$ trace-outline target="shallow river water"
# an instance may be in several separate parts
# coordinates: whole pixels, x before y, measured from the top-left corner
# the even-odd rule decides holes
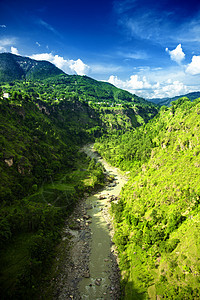
[[[119,295],[116,295],[117,285],[119,288],[119,282],[117,283],[115,277],[113,281],[112,272],[116,272],[116,265],[117,267],[116,256],[114,253],[114,248],[112,242],[112,227],[110,223],[108,208],[110,204],[108,200],[110,196],[119,196],[121,189],[127,181],[127,179],[119,173],[118,169],[110,166],[107,162],[100,158],[97,153],[95,153],[92,147],[87,146],[83,149],[91,158],[95,158],[104,165],[107,173],[115,177],[114,183],[107,186],[100,192],[92,196],[88,197],[87,202],[88,209],[87,213],[92,217],[90,226],[92,238],[90,243],[91,251],[89,265],[90,277],[82,279],[79,284],[79,292],[81,296],[81,299],[117,299]]]
[[[110,196],[116,202],[122,188],[128,180],[121,174],[117,168],[112,167],[95,152],[91,145],[87,145],[82,149],[86,154],[92,158],[96,158],[99,162],[103,164],[107,174],[114,176],[114,181],[106,186],[99,192],[80,201],[77,205],[72,215],[63,228],[63,232],[61,258],[59,256],[56,258],[57,266],[53,267],[57,272],[55,276],[53,285],[54,287],[52,300],[66,300],[70,299],[79,300],[83,299],[96,300],[100,299],[109,300],[120,300],[120,273],[118,267],[116,250],[112,240],[113,232],[112,220],[109,213],[110,203]],[[65,250],[65,240],[69,235],[71,236],[70,251],[68,244]],[[76,224],[73,228],[68,225],[72,223]]]

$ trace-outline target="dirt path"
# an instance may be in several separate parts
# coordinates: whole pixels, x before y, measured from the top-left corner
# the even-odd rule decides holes
[[[111,201],[116,201],[122,187],[127,181],[119,172],[116,168],[110,166],[97,155],[91,146],[84,146],[83,151],[92,158],[94,157],[103,164],[108,175],[112,175],[115,179],[102,189],[103,190],[91,196],[85,194],[85,199],[80,201],[65,226],[63,232],[63,243],[70,238],[70,247],[58,266],[59,274],[56,279],[53,299],[88,299],[92,300],[97,299],[111,299],[116,300],[120,298],[120,283],[119,285],[120,276],[118,268],[116,250],[112,242],[113,231],[112,222],[109,211]]]

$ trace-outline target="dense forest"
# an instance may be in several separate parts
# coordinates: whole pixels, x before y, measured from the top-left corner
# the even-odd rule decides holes
[[[96,150],[111,164],[120,168],[129,177],[129,181],[123,189],[119,201],[112,204],[112,214],[114,219],[115,231],[114,241],[117,246],[122,277],[123,299],[200,299],[199,277],[200,273],[199,203],[200,187],[199,183],[200,169],[200,136],[199,132],[200,120],[200,99],[192,98],[192,102],[186,97],[172,101],[170,107],[160,107],[137,96],[117,88],[105,82],[100,82],[86,76],[67,75],[49,63],[36,61],[9,54],[0,54],[0,129],[1,133],[0,164],[1,174],[0,197],[0,270],[0,291],[3,299],[29,299],[35,296],[48,272],[48,268],[54,255],[55,246],[59,243],[62,226],[77,202],[94,189],[104,185],[105,176],[103,167],[80,151],[84,144],[95,142]]]
[[[45,62],[41,64],[36,61],[9,54],[1,55],[0,60],[1,85],[0,90],[0,127],[1,135],[0,166],[1,172],[0,201],[0,242],[1,246],[0,275],[0,284],[1,296],[5,299],[26,299],[35,296],[42,280],[48,272],[48,268],[54,255],[54,247],[59,243],[61,230],[64,221],[70,213],[77,202],[87,193],[99,186],[104,184],[104,171],[102,166],[84,155],[80,150],[84,144],[94,142],[96,138],[114,132],[126,132],[147,122],[158,112],[157,106],[143,99],[103,82],[99,82],[85,76],[69,76],[60,71],[50,64]],[[5,76],[6,72],[13,78]],[[14,73],[9,73],[11,68]]]
[[[199,178],[200,174],[199,147],[200,136],[199,132],[200,120],[200,98],[192,102],[186,98],[182,98],[171,103],[169,108],[163,106],[157,116],[146,124],[130,132],[120,135],[113,135],[108,138],[102,137],[96,145],[96,149],[111,163],[130,173],[128,183],[123,189],[120,201],[112,206],[112,211],[114,215],[116,232],[115,239],[119,252],[121,272],[123,277],[124,299],[183,299],[199,299],[200,295],[199,280],[200,267],[199,262],[200,258],[199,213],[199,195],[200,191]]]

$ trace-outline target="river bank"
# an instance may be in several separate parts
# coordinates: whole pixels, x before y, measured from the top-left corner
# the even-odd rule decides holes
[[[127,181],[119,172],[116,168],[110,166],[103,160],[99,156],[92,147],[87,145],[82,149],[86,154],[91,157],[102,163],[106,171],[106,176],[113,178],[112,181],[108,181],[106,185],[102,190],[91,195],[85,194],[85,197],[77,205],[73,213],[67,221],[63,229],[61,248],[58,253],[56,271],[57,275],[53,278],[52,283],[54,287],[52,299],[111,299],[116,300],[120,298],[120,273],[118,267],[116,250],[112,240],[113,233],[112,220],[109,211],[111,201],[116,201],[122,187]],[[61,249],[62,257],[59,253]]]

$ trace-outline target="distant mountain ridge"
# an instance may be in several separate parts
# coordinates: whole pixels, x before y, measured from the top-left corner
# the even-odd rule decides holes
[[[64,72],[58,68],[53,64],[47,61],[40,61],[32,59],[28,57],[24,57],[10,53],[0,53],[0,83],[11,82],[18,80],[27,80],[31,81],[42,80],[48,80],[50,84],[54,84],[58,85],[63,84],[65,87],[68,86],[68,91],[75,93],[80,96],[83,95],[87,100],[98,101],[102,103],[102,101],[109,101],[118,103],[127,102],[131,103],[132,102],[144,105],[145,106],[149,106],[157,107],[154,104],[134,94],[129,93],[129,92],[116,87],[108,82],[99,81],[87,76],[73,75],[69,75]]]
[[[47,61],[40,61],[34,60],[30,58],[12,54],[10,53],[0,53],[0,82],[8,82],[16,80],[27,79],[43,79],[51,77],[56,75],[65,74],[64,72],[51,63]]]
[[[148,101],[150,101],[161,106],[163,105],[168,106],[169,106],[171,102],[176,100],[180,98],[186,97],[190,99],[192,101],[200,97],[200,93],[199,91],[197,92],[193,92],[186,94],[178,96],[177,96],[170,98],[156,98],[148,99]]]

